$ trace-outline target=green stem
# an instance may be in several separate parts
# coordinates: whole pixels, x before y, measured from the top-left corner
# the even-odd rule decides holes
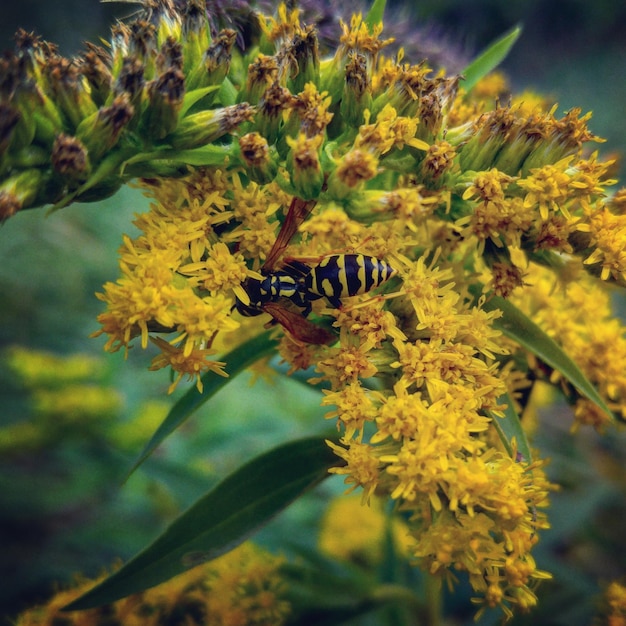
[[[426,600],[427,620],[426,624],[429,626],[440,626],[442,623],[442,583],[441,578],[425,573]]]

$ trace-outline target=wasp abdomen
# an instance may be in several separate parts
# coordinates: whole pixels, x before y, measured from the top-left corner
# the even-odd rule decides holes
[[[341,255],[332,255],[325,258],[317,265],[313,267],[305,278],[305,287],[308,292],[307,297],[311,299],[325,297],[333,307],[337,308],[341,307],[341,298],[363,294],[379,286],[395,275],[396,271],[386,262],[377,258],[360,254],[345,254]]]

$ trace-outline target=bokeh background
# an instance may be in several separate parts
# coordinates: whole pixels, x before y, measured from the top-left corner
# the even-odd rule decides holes
[[[101,307],[94,295],[106,281],[117,278],[116,254],[123,233],[133,234],[132,216],[147,206],[139,192],[128,188],[108,201],[92,205],[74,205],[50,216],[42,209],[22,213],[0,227],[0,582],[0,619],[7,620],[25,606],[47,599],[56,582],[66,583],[76,571],[93,577],[117,558],[128,558],[162,530],[165,525],[229,470],[272,443],[320,430],[324,425],[318,400],[293,381],[258,381],[252,393],[249,376],[241,376],[178,433],[137,473],[124,484],[127,471],[173,400],[165,395],[169,382],[165,373],[147,373],[150,356],[133,350],[126,361],[121,354],[103,355],[101,339],[91,339]],[[531,89],[553,96],[562,112],[574,106],[593,111],[591,129],[606,140],[601,151],[622,156],[626,150],[626,3],[609,0],[475,0],[428,0],[389,6],[387,20],[407,22],[458,55],[469,59],[514,25],[522,24],[523,34],[502,67],[516,91]],[[587,429],[570,436],[567,409],[557,404],[544,413],[536,445],[552,460],[549,475],[564,487],[553,499],[552,530],[544,535],[536,555],[541,567],[554,573],[556,580],[543,586],[539,612],[513,623],[591,625],[603,585],[626,574],[624,436],[613,432],[601,438]],[[58,44],[67,57],[79,51],[84,40],[106,39],[111,21],[133,14],[137,5],[86,0],[1,0],[0,47],[9,48],[18,25]],[[303,542],[312,540],[319,502],[343,487],[330,481],[303,503],[278,519],[259,538],[270,546],[293,521],[303,529]],[[57,354],[58,360],[48,364],[57,376],[43,378],[44,364],[14,347]],[[471,623],[471,613],[462,612],[463,599],[449,610],[450,623]],[[621,180],[625,179],[623,161],[617,162]],[[290,411],[285,413],[283,398],[289,397]],[[82,354],[78,362],[67,357]],[[82,399],[77,407],[70,398]]]

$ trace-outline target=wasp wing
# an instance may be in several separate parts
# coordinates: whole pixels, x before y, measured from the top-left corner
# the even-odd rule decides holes
[[[284,304],[271,302],[264,305],[263,310],[267,313],[296,339],[305,343],[318,345],[329,344],[336,341],[336,337],[333,333],[302,316],[301,312],[286,307]]]
[[[280,230],[263,266],[263,270],[267,273],[272,272],[283,252],[289,244],[299,227],[306,219],[316,204],[315,200],[306,201],[297,197],[293,197],[286,216]]]

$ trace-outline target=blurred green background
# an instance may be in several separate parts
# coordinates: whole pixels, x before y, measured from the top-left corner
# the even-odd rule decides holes
[[[320,430],[325,426],[317,396],[292,381],[260,382],[251,393],[249,376],[240,377],[166,443],[141,471],[123,485],[127,471],[173,399],[165,397],[169,381],[166,373],[147,373],[150,355],[135,349],[128,356],[102,354],[103,339],[88,339],[98,326],[94,318],[103,309],[94,295],[106,281],[118,278],[116,253],[123,233],[133,234],[132,215],[145,209],[146,200],[129,188],[103,204],[75,205],[49,216],[41,209],[18,215],[0,227],[0,351],[15,345],[61,354],[83,353],[99,359],[91,374],[79,383],[103,391],[112,402],[95,409],[91,419],[37,405],[43,387],[49,391],[63,387],[59,381],[32,387],[10,367],[6,351],[0,364],[0,571],[0,619],[48,596],[57,581],[67,582],[79,570],[92,577],[119,557],[126,559],[159,533],[163,526],[228,471],[274,442]],[[562,112],[575,105],[594,112],[591,129],[606,139],[602,152],[626,151],[626,3],[603,0],[592,3],[581,0],[461,1],[431,0],[405,6],[392,5],[387,22],[408,11],[413,21],[457,46],[469,58],[517,23],[525,30],[503,67],[517,92],[529,87],[554,96]],[[544,418],[536,446],[553,459],[548,473],[565,488],[553,497],[552,530],[544,535],[536,553],[540,567],[555,573],[555,581],[542,587],[540,610],[528,619],[518,618],[514,623],[590,625],[602,585],[626,573],[626,539],[623,532],[626,496],[624,437],[613,433],[603,438],[585,430],[571,437],[566,410],[558,407]],[[137,5],[83,0],[1,2],[0,46],[10,48],[12,34],[19,25],[59,44],[65,56],[79,51],[83,40],[107,39],[110,22],[133,13]],[[315,502],[343,488],[339,482],[330,482],[273,524],[261,537],[270,546],[294,520],[301,528],[304,542],[320,511]],[[15,426],[30,422],[47,433],[47,439],[16,445]],[[471,623],[471,612],[461,609],[468,598],[459,597],[449,623]],[[287,415],[280,399],[290,397],[291,411]]]

